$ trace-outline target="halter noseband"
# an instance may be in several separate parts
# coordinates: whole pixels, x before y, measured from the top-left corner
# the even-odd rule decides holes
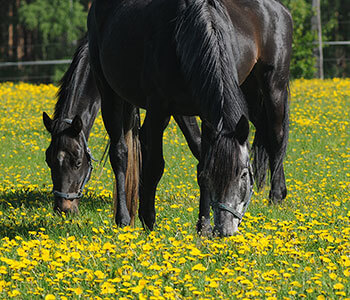
[[[68,200],[73,200],[82,197],[84,188],[90,177],[91,173],[93,169],[92,160],[97,161],[93,156],[87,142],[85,135],[83,131],[81,131],[81,134],[83,139],[85,154],[86,152],[89,167],[86,175],[82,183],[82,184],[77,193],[64,193],[53,189],[53,194],[58,197],[64,198]],[[68,124],[72,124],[72,120],[70,119],[65,119],[62,121]]]
[[[251,199],[252,196],[254,192],[253,189],[253,174],[250,166],[248,166],[249,174],[251,182],[251,191],[249,197],[249,198],[243,209],[242,213],[240,213],[236,210],[230,207],[223,203],[217,202],[212,202],[211,205],[213,209],[217,209],[231,213],[234,217],[238,218],[240,222],[241,222],[243,218],[250,203]]]

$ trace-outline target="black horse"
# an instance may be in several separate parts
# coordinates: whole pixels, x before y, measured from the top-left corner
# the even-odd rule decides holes
[[[91,65],[101,97],[101,105],[103,120],[111,141],[110,158],[117,181],[117,195],[120,209],[115,219],[118,225],[129,225],[130,218],[126,209],[124,184],[126,169],[124,162],[127,156],[127,149],[124,135],[126,122],[131,119],[135,106],[147,109],[146,122],[147,149],[143,150],[143,165],[141,178],[139,216],[144,225],[152,230],[155,222],[155,208],[154,203],[156,187],[163,171],[162,135],[171,115],[177,114],[190,116],[199,115],[202,121],[202,133],[201,154],[198,170],[198,176],[201,194],[198,230],[207,231],[210,218],[210,204],[214,208],[214,224],[221,235],[230,235],[236,231],[250,199],[253,181],[251,177],[247,140],[249,132],[248,117],[256,127],[255,145],[255,166],[259,186],[263,183],[269,157],[271,173],[271,187],[270,198],[272,202],[280,202],[286,195],[283,165],[288,136],[288,88],[292,33],[292,20],[288,11],[277,0],[133,0],[95,0],[90,10],[88,18],[88,34]]]
[[[88,45],[87,36],[81,40],[73,57],[72,62],[61,81],[53,121],[44,111],[43,121],[46,128],[51,134],[51,142],[46,152],[46,161],[50,167],[53,184],[53,193],[55,197],[54,209],[63,212],[78,212],[78,203],[83,194],[84,187],[90,178],[92,170],[93,157],[87,144],[90,132],[100,107],[101,99],[94,80],[90,67],[88,53]],[[138,167],[140,158],[138,137],[139,133],[139,112],[136,108],[133,113],[131,126],[127,127],[126,139],[129,151],[128,163],[126,179],[127,203],[127,208],[133,222],[136,215],[138,199],[138,182],[139,178]],[[175,116],[176,121],[183,132],[192,152],[198,159],[200,154],[200,131],[194,118],[189,117]],[[145,145],[146,141],[141,135],[141,139]]]

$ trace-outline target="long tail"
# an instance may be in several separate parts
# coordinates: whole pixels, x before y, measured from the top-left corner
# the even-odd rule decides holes
[[[141,166],[142,162],[141,153],[141,147],[139,139],[139,120],[136,121],[134,127],[125,134],[125,139],[128,150],[128,159],[126,175],[125,187],[127,208],[129,212],[131,218],[130,225],[134,227],[135,219],[138,207],[139,189],[139,182]],[[114,217],[116,213],[117,199],[116,188],[114,184],[113,196],[114,204]]]

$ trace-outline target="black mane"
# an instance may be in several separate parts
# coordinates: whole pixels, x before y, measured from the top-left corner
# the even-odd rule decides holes
[[[219,193],[224,193],[229,183],[237,176],[238,164],[238,144],[233,134],[237,124],[242,115],[248,117],[248,107],[238,83],[236,65],[232,51],[232,44],[236,44],[236,38],[233,34],[232,24],[225,8],[219,1],[211,2],[204,0],[192,1],[180,15],[176,31],[177,51],[182,63],[182,67],[186,80],[190,83],[195,97],[200,100],[202,115],[213,130],[216,136],[209,160],[205,162],[203,176],[207,176],[215,180],[213,184]]]
[[[72,85],[75,83],[74,78],[76,75],[79,64],[81,59],[88,55],[88,44],[87,33],[79,42],[79,45],[73,56],[72,62],[60,81],[59,82],[59,89],[57,93],[58,100],[55,106],[54,120],[58,119],[62,119],[62,114],[64,110],[67,105],[67,99],[69,99],[69,94],[72,89]]]
[[[226,10],[220,2],[209,2],[205,0],[191,2],[184,12],[180,12],[180,17],[178,21],[175,38],[177,42],[177,51],[182,63],[183,71],[187,81],[191,84],[194,96],[201,101],[202,115],[206,116],[206,120],[217,130],[221,130],[224,126],[228,131],[233,131],[242,114],[248,117],[248,109],[243,94],[239,88],[236,67],[232,50],[232,44],[236,43],[236,39],[233,35],[232,25],[230,21]]]

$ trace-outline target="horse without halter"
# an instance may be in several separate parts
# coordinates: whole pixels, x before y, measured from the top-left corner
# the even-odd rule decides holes
[[[149,0],[121,1],[96,0],[91,7],[88,18],[89,53],[91,65],[101,97],[101,105],[103,120],[111,141],[110,158],[117,181],[117,195],[119,207],[116,217],[117,225],[129,225],[130,219],[126,206],[124,185],[126,169],[124,162],[127,156],[127,148],[125,142],[125,124],[131,117],[135,106],[147,109],[145,134],[148,146],[143,148],[143,163],[141,179],[139,216],[144,226],[152,230],[155,222],[155,191],[164,169],[162,146],[162,135],[171,115],[199,115],[202,120],[201,156],[198,168],[198,179],[201,194],[198,230],[204,232],[209,229],[210,217],[210,203],[213,207],[215,228],[222,236],[230,235],[237,230],[241,219],[231,212],[236,210],[241,216],[250,200],[252,185],[247,140],[249,132],[248,117],[257,128],[253,147],[255,152],[254,167],[259,187],[264,183],[268,160],[271,172],[271,187],[270,198],[272,202],[280,202],[286,195],[283,165],[288,136],[288,84],[292,34],[292,22],[290,14],[277,0]]]

